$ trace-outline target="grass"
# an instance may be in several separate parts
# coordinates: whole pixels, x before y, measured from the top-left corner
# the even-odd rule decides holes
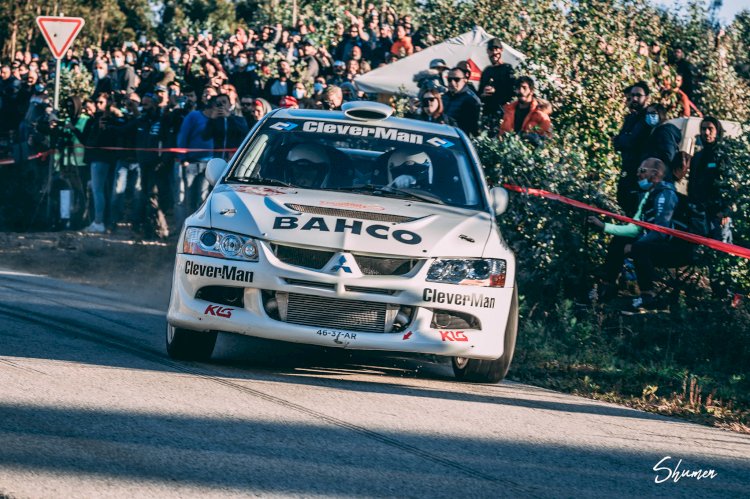
[[[561,300],[551,311],[539,312],[540,308],[522,306],[522,326],[510,375],[512,379],[552,389],[625,405],[635,408],[743,433],[750,433],[750,382],[746,374],[746,366],[750,364],[748,349],[750,315],[744,306],[736,309],[717,302],[705,303],[701,308],[689,309],[679,305],[671,314],[625,317],[616,312],[602,309],[578,309],[571,301]]]

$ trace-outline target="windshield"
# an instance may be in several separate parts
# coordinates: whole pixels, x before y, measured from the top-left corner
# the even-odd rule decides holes
[[[354,124],[342,121],[270,119],[264,123],[225,181],[272,185],[286,185],[300,188],[363,193],[367,195],[406,198],[427,202],[481,210],[482,204],[476,171],[461,140],[455,137],[443,136],[396,128]]]

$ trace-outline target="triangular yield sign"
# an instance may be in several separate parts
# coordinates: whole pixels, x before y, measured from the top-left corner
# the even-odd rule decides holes
[[[72,17],[62,17],[38,16],[36,21],[47,43],[55,58],[61,59],[80,31],[85,23],[84,18]]]

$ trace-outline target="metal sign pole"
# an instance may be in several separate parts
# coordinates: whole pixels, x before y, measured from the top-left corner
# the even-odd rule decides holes
[[[59,111],[59,93],[60,81],[61,63],[61,59],[57,57],[56,62],[55,80],[54,93],[54,98],[53,105],[55,112]]]

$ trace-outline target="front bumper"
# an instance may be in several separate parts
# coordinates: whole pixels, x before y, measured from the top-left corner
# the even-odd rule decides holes
[[[341,272],[334,274],[286,264],[278,260],[266,246],[262,244],[259,262],[249,263],[195,255],[177,254],[167,320],[172,326],[194,330],[214,330],[276,340],[339,348],[404,352],[486,359],[496,359],[503,354],[504,335],[512,298],[513,287],[491,288],[442,284],[425,281],[428,264],[405,276],[350,276]],[[406,326],[395,332],[365,332],[351,328],[296,324],[272,318],[267,311],[268,293],[288,293],[306,297],[313,303],[319,297],[323,303],[347,300],[412,307],[412,313]],[[468,314],[478,319],[479,327],[472,329],[446,330],[433,323],[435,309]],[[241,305],[220,304],[195,297],[198,291],[208,286],[223,286],[240,289]],[[366,289],[388,290],[390,294],[372,293]],[[508,285],[515,285],[513,276],[508,275]],[[331,310],[332,315],[341,311]]]

